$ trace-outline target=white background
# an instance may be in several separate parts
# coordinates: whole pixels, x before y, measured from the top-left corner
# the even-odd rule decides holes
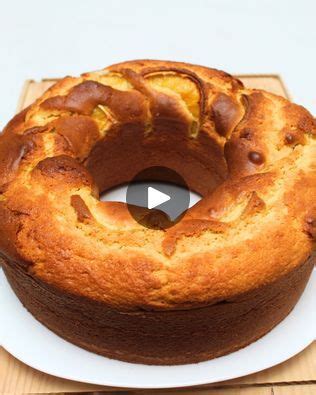
[[[215,0],[204,1],[200,0],[127,0],[123,1],[91,0],[18,1],[14,0],[0,0],[0,127],[1,129],[14,113],[18,96],[24,80],[28,78],[59,77],[67,74],[76,75],[82,72],[97,69],[122,60],[140,58],[154,58],[187,61],[223,69],[231,73],[280,73],[295,101],[307,107],[312,113],[316,114],[316,2],[312,0],[291,1],[263,0],[259,1]]]

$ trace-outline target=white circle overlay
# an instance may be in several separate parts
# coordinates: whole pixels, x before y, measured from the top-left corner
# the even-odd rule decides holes
[[[257,372],[283,362],[301,351],[316,339],[316,270],[314,270],[307,286],[300,300],[288,317],[269,333],[259,340],[245,348],[225,356],[208,361],[194,364],[171,366],[156,366],[128,363],[106,358],[82,349],[62,339],[37,321],[23,306],[12,290],[2,270],[0,268],[0,344],[12,355],[26,364],[40,371],[63,378],[87,383],[118,387],[149,388],[163,388],[182,387],[212,383],[235,378]]]

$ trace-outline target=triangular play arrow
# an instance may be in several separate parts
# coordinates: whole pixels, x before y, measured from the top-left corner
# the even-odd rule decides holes
[[[150,187],[148,187],[148,209],[151,209],[156,207],[170,200],[171,198],[170,196],[154,188]]]

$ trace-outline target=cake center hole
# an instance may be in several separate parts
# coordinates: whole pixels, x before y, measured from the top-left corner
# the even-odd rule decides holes
[[[202,199],[202,196],[181,186],[167,182],[160,181],[140,182],[133,182],[132,187],[130,183],[126,183],[103,192],[100,197],[100,201],[110,201],[121,202],[129,204],[134,204],[140,207],[144,207],[150,209],[158,209],[164,212],[173,221],[177,219],[187,209],[195,205],[198,201]]]

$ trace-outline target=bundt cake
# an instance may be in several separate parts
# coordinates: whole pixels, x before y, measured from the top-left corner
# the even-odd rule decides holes
[[[141,60],[121,63],[102,70],[60,80],[31,105],[10,121],[0,137],[0,249],[3,269],[14,291],[24,305],[38,320],[60,336],[81,347],[111,358],[146,364],[178,364],[198,362],[226,354],[245,346],[267,333],[291,311],[302,293],[313,267],[312,251],[316,235],[316,128],[314,119],[306,109],[265,91],[246,89],[239,80],[224,72],[190,64],[164,61]],[[180,173],[191,189],[202,195],[202,200],[186,212],[181,221],[167,229],[144,227],[133,219],[124,203],[99,201],[100,193],[132,179],[135,174],[146,167],[163,165]],[[139,216],[151,216],[151,210],[142,209]]]

